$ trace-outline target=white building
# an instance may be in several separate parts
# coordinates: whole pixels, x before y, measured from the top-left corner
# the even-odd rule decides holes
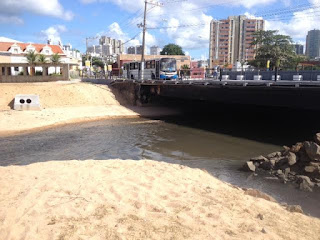
[[[57,45],[43,44],[30,43],[10,42],[0,42],[0,63],[28,63],[26,56],[30,51],[34,51],[37,54],[42,54],[46,56],[49,63],[50,59],[53,54],[58,54],[60,57],[60,63],[72,63],[71,59],[67,55],[62,49],[61,46]],[[55,68],[49,68],[49,74],[50,74],[55,72]],[[20,69],[15,69],[12,74],[18,74],[20,71]],[[36,66],[36,71],[38,70]]]
[[[157,46],[154,46],[150,47],[150,55],[160,55],[161,49]]]
[[[70,43],[66,45],[63,45],[62,49],[64,53],[67,57],[67,63],[71,64],[75,64],[77,65],[73,67],[75,68],[79,67],[80,69],[82,66],[82,59],[80,51],[77,50],[72,48],[72,46]]]

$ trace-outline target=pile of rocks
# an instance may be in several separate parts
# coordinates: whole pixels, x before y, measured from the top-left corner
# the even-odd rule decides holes
[[[244,164],[243,170],[255,172],[260,170],[267,171],[274,176],[280,179],[284,182],[293,182],[298,184],[299,188],[303,190],[310,191],[316,186],[320,187],[320,132],[315,137],[315,141],[307,141],[302,143],[300,142],[294,145],[290,148],[285,146],[283,150],[279,152],[275,152],[270,154],[266,156],[261,156],[253,158],[249,161]]]

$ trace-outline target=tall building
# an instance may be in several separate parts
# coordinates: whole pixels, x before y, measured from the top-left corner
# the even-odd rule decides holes
[[[160,51],[161,51],[159,47],[157,46],[154,46],[150,47],[150,55],[160,55]]]
[[[212,68],[216,65],[234,64],[238,61],[249,61],[254,59],[255,55],[255,46],[252,46],[251,44],[253,40],[253,33],[259,30],[264,30],[265,25],[264,20],[256,19],[249,19],[245,16],[231,16],[227,19],[218,21],[214,20],[211,21],[210,30],[210,37],[209,60],[209,67]]]
[[[313,30],[309,31],[307,36],[306,39],[306,55],[312,59],[317,58],[315,57],[320,57],[320,30]]]
[[[136,48],[133,46],[129,47],[128,46],[127,53],[128,54],[136,54]]]
[[[136,54],[142,54],[142,49],[143,49],[142,45],[138,45],[137,47],[136,45]]]
[[[294,44],[296,54],[301,55],[305,54],[304,53],[304,45],[300,44]]]
[[[124,47],[121,40],[112,39],[112,38],[106,36],[102,36],[99,40],[99,45],[93,45],[88,47],[87,52],[91,54],[92,55],[103,57],[113,56],[116,55],[124,53]]]

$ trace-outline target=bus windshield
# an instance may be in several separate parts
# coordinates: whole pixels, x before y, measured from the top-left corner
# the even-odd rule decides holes
[[[161,59],[161,69],[159,70],[166,72],[175,72],[176,70],[176,59],[168,58],[164,59]]]

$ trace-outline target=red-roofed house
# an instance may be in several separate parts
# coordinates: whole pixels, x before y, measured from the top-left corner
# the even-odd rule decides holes
[[[35,51],[35,53],[40,54],[46,55],[49,62],[51,55],[56,54],[60,55],[60,62],[74,66],[81,63],[79,59],[75,59],[71,56],[69,56],[63,51],[62,47],[58,45],[44,44],[31,43],[9,42],[0,42],[0,63],[28,63],[26,58],[26,54],[31,51]],[[49,74],[53,73],[55,72],[54,68],[49,68]],[[19,74],[20,69],[13,70],[13,74]],[[34,69],[37,71],[37,67]],[[59,70],[59,66],[57,69]]]
[[[68,63],[68,59],[59,45],[38,44],[32,43],[27,43],[7,42],[0,42],[0,63],[26,63],[27,61],[25,57],[26,54],[30,51],[34,51],[37,53],[47,55],[49,59],[53,54],[59,54],[61,57],[61,62],[64,63]],[[4,57],[1,56],[6,56]]]

